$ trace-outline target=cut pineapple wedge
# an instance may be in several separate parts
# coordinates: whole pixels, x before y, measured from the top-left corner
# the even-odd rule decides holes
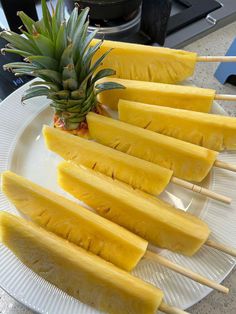
[[[126,185],[93,170],[79,167],[67,162],[62,162],[58,168],[58,181],[60,186],[65,190],[95,209],[99,214],[137,234],[153,244],[158,246],[164,248],[190,256],[197,252],[207,239],[210,232],[208,226],[198,218],[184,212],[169,205],[157,199],[155,202],[154,197],[148,195],[145,197],[143,192],[140,193]]]
[[[36,223],[42,227],[87,250],[128,271],[132,270],[138,263],[145,253],[148,243],[139,237],[123,228],[101,217],[79,205],[36,184],[28,180],[9,171],[5,171],[2,176],[2,189],[4,193],[21,213],[29,217]]]
[[[120,100],[118,105],[119,109],[119,119],[124,122],[138,126],[159,133],[192,143],[198,145],[217,151],[230,150],[236,150],[236,118],[219,115],[208,114],[197,112],[190,112],[186,110],[176,109],[164,107],[154,106],[142,103],[134,102],[126,100]]]
[[[0,212],[0,220],[1,242],[6,246],[28,267],[45,279],[70,295],[89,305],[93,306],[99,310],[114,314],[155,314],[162,301],[163,295],[162,291],[118,268],[96,256],[41,228],[20,218],[4,212]]]
[[[181,50],[177,50],[166,48],[146,46],[137,44],[125,43],[105,40],[95,56],[94,61],[99,57],[100,57],[107,51],[111,49],[112,50],[103,61],[103,68],[113,68],[116,72],[116,76],[122,78],[136,80],[150,81],[168,83],[178,83],[193,75],[197,59],[197,54],[193,52],[189,52]],[[94,39],[91,44],[94,45],[98,43],[98,39]]]
[[[47,126],[44,126],[43,133],[47,147],[54,152],[58,154],[66,160],[71,160],[73,163],[83,165],[89,168],[91,168],[111,177],[115,178],[128,184],[135,188],[137,188],[152,194],[159,195],[166,187],[170,182],[173,172],[170,170],[151,163],[146,161],[123,153],[95,142],[80,138]]]
[[[217,157],[218,153],[214,151],[176,139],[144,129],[116,120],[98,115],[94,113],[88,113],[87,119],[90,135],[99,142],[103,144],[124,152],[130,155],[158,164],[163,167],[170,169],[172,169],[175,176],[185,180],[200,182],[205,178],[211,169]]]
[[[172,85],[148,82],[127,80],[115,78],[104,78],[98,82],[100,83],[105,82],[115,82],[123,85],[125,89],[108,90],[100,93],[98,97],[99,102],[112,108],[113,109],[117,109],[119,99],[123,99],[156,105],[184,109],[194,111],[198,111],[207,113],[210,112],[215,95],[215,90],[211,89],[207,89],[190,86],[186,86]]]

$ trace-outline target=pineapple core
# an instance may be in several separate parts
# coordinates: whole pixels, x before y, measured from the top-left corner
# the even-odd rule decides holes
[[[162,291],[150,284],[146,283],[96,256],[41,228],[20,218],[5,212],[0,212],[0,219],[1,241],[6,246],[28,267],[39,275],[65,292],[85,303],[105,312],[113,314],[155,314],[162,301],[163,295]]]
[[[149,81],[167,83],[169,84],[178,83],[193,75],[197,59],[197,54],[193,52],[189,52],[185,51],[166,48],[147,46],[136,44],[118,42],[105,40],[100,48],[96,53],[94,57],[94,62],[102,55],[109,50],[112,49],[111,51],[103,61],[102,68],[113,68],[116,72],[116,76],[120,78],[134,80]],[[98,41],[97,39],[93,39],[90,45],[94,46]]]
[[[90,134],[93,138],[102,144],[109,146],[133,156],[152,162],[161,166],[172,170],[175,176],[185,180],[200,182],[205,178],[211,169],[217,157],[218,153],[214,151],[173,138],[134,126],[120,121],[98,115],[90,112],[87,116],[88,125]]]
[[[32,182],[7,170],[2,176],[2,190],[9,199],[21,213],[31,218],[33,222],[75,244],[95,254],[125,270],[130,271],[135,267],[146,252],[147,242],[134,234],[119,226],[103,218],[83,207]]]
[[[207,239],[210,232],[208,226],[202,221],[196,217],[173,207],[149,195],[145,196],[144,192],[140,193],[128,186],[93,170],[79,167],[67,162],[62,162],[58,168],[58,181],[60,186],[65,190],[95,209],[99,214],[137,234],[156,246],[186,255],[191,256],[197,252]]]
[[[123,85],[126,89],[109,90],[101,92],[98,96],[99,102],[112,108],[113,109],[117,109],[119,99],[123,99],[156,105],[189,110],[209,113],[212,107],[213,101],[215,97],[215,90],[211,89],[207,89],[190,86],[184,86],[138,81],[127,80],[115,78],[110,79],[106,78],[99,81],[102,83],[112,81]]]

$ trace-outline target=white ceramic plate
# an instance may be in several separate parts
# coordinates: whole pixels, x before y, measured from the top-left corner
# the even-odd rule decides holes
[[[56,184],[56,168],[59,158],[45,149],[41,132],[42,124],[51,124],[52,112],[45,98],[38,98],[23,106],[20,101],[21,95],[28,86],[26,85],[8,97],[5,101],[0,104],[0,172],[9,169],[59,193],[66,195]],[[59,314],[70,314],[74,313],[87,314],[98,313],[97,311],[83,304],[64,293],[35,274],[21,263],[8,249],[0,245],[0,286],[12,296],[30,308],[40,313]],[[215,168],[204,184],[208,186],[213,190],[231,197],[233,201],[230,207],[213,201],[209,201],[181,188],[170,185],[165,193],[161,197],[172,203],[176,206],[199,216],[205,220],[212,229],[212,238],[216,240],[236,247],[236,174]],[[166,269],[153,262],[141,261],[133,272],[137,276],[162,288],[165,293],[165,302],[186,309],[206,296],[211,290],[184,277]],[[203,247],[194,257],[189,258],[163,250],[159,253],[177,263],[183,265],[220,283],[232,269],[235,264],[235,259],[209,248]],[[13,213],[17,213],[16,209],[8,202],[4,195],[0,193],[0,210],[5,210]],[[236,163],[236,153],[230,152],[220,154],[220,159],[227,162]],[[216,114],[224,114],[221,108],[215,103],[213,110]]]

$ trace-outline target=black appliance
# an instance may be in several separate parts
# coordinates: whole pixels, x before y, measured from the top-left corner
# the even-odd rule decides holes
[[[236,20],[236,0],[65,0],[67,7],[66,17],[68,17],[76,1],[81,7],[90,6],[90,31],[98,28],[98,36],[109,39],[155,45],[162,45],[173,48],[180,48],[203,36]],[[40,0],[0,0],[0,25],[5,28],[10,27],[13,31],[18,31],[18,27],[20,23],[16,15],[17,10],[23,10],[34,19],[41,18],[42,16]],[[8,54],[7,56],[0,56],[0,75],[1,79],[0,90],[0,98],[4,98],[8,94],[30,78],[17,78],[11,73],[2,71],[2,64],[16,60],[18,58],[13,55]],[[9,26],[4,22],[4,10]],[[5,42],[1,39],[0,48],[4,46]],[[51,0],[52,4],[56,6],[57,0]]]
[[[236,0],[65,0],[69,13],[73,9],[75,2],[78,2],[81,8],[88,6],[90,7],[90,30],[98,28],[98,35],[103,36],[108,39],[159,45],[163,44],[167,47],[181,47],[227,24],[236,20]],[[34,19],[41,16],[40,0],[0,0],[0,3],[5,11],[10,28],[16,30],[20,23],[16,16],[16,10],[24,10]],[[50,0],[55,5],[58,0]],[[0,7],[0,26],[1,24],[1,6]]]
[[[36,9],[35,4],[35,0],[0,0],[0,2],[8,22],[9,26],[10,29],[15,32],[19,32],[19,28],[22,24],[21,20],[20,19],[17,15],[18,10],[19,11],[23,11],[36,21],[38,18]]]
[[[160,45],[164,44],[167,28],[168,21],[170,16],[171,8],[171,0],[93,0],[77,0],[79,1],[65,0],[70,13],[73,8],[75,2],[78,2],[81,9],[86,7],[90,7],[90,11],[89,15],[90,21],[90,31],[99,28],[98,37],[103,37],[105,34],[105,38],[113,40],[118,40],[130,42],[136,42],[144,44],[151,44],[157,41]]]
[[[0,58],[0,102],[11,93],[15,90],[23,85],[27,82],[33,78],[31,77],[25,76],[21,77],[17,77],[12,73],[8,71],[4,71],[3,69],[3,65],[7,63],[14,62],[22,61],[21,58],[13,54],[7,54],[5,55],[1,55]],[[0,38],[0,49],[5,47],[7,43],[4,39]],[[1,32],[1,27],[0,30]]]
[[[69,12],[72,10],[75,1],[79,3],[81,7],[89,5],[91,9],[90,20],[90,30],[98,29],[98,34],[102,37],[105,33],[105,38],[109,39],[158,45],[164,44],[164,46],[174,48],[182,47],[203,36],[236,20],[236,0],[155,0],[142,0],[142,6],[139,6],[139,1],[111,0],[66,0]],[[122,16],[118,17],[115,13],[121,12],[119,6],[123,5],[126,9]],[[111,14],[109,19],[107,12]],[[131,6],[133,10],[131,13]]]

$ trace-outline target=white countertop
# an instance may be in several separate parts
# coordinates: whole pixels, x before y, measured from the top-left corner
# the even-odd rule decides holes
[[[231,290],[228,296],[222,294],[214,291],[199,303],[189,309],[189,312],[193,314],[236,314],[236,267],[233,272],[227,277],[223,284]],[[201,55],[225,55],[232,42],[236,36],[236,22],[231,24],[199,40],[185,47],[186,50],[194,51]],[[207,87],[216,89],[218,93],[229,94],[236,94],[236,87],[229,84],[223,85],[218,82],[214,77],[214,73],[218,65],[214,63],[199,63],[193,79],[194,84],[200,87]],[[236,116],[236,102],[219,102],[229,115]]]
[[[224,285],[230,288],[230,294],[227,296],[221,294],[217,292],[213,292],[199,303],[189,309],[189,312],[193,314],[236,314],[236,268],[224,282]],[[186,47],[186,50],[196,51],[200,55],[225,55],[226,52],[231,43],[236,36],[236,22],[235,22],[203,38]],[[223,86],[215,79],[213,75],[217,66],[215,63],[202,63],[197,65],[197,69],[193,80],[195,85],[202,87],[207,87],[216,89],[219,93],[232,94],[236,94],[236,87],[228,84]],[[0,313],[5,314],[32,314],[33,312],[27,309],[10,297],[3,291],[0,288]],[[224,103],[220,103],[230,115],[236,116],[236,103],[230,102]]]

